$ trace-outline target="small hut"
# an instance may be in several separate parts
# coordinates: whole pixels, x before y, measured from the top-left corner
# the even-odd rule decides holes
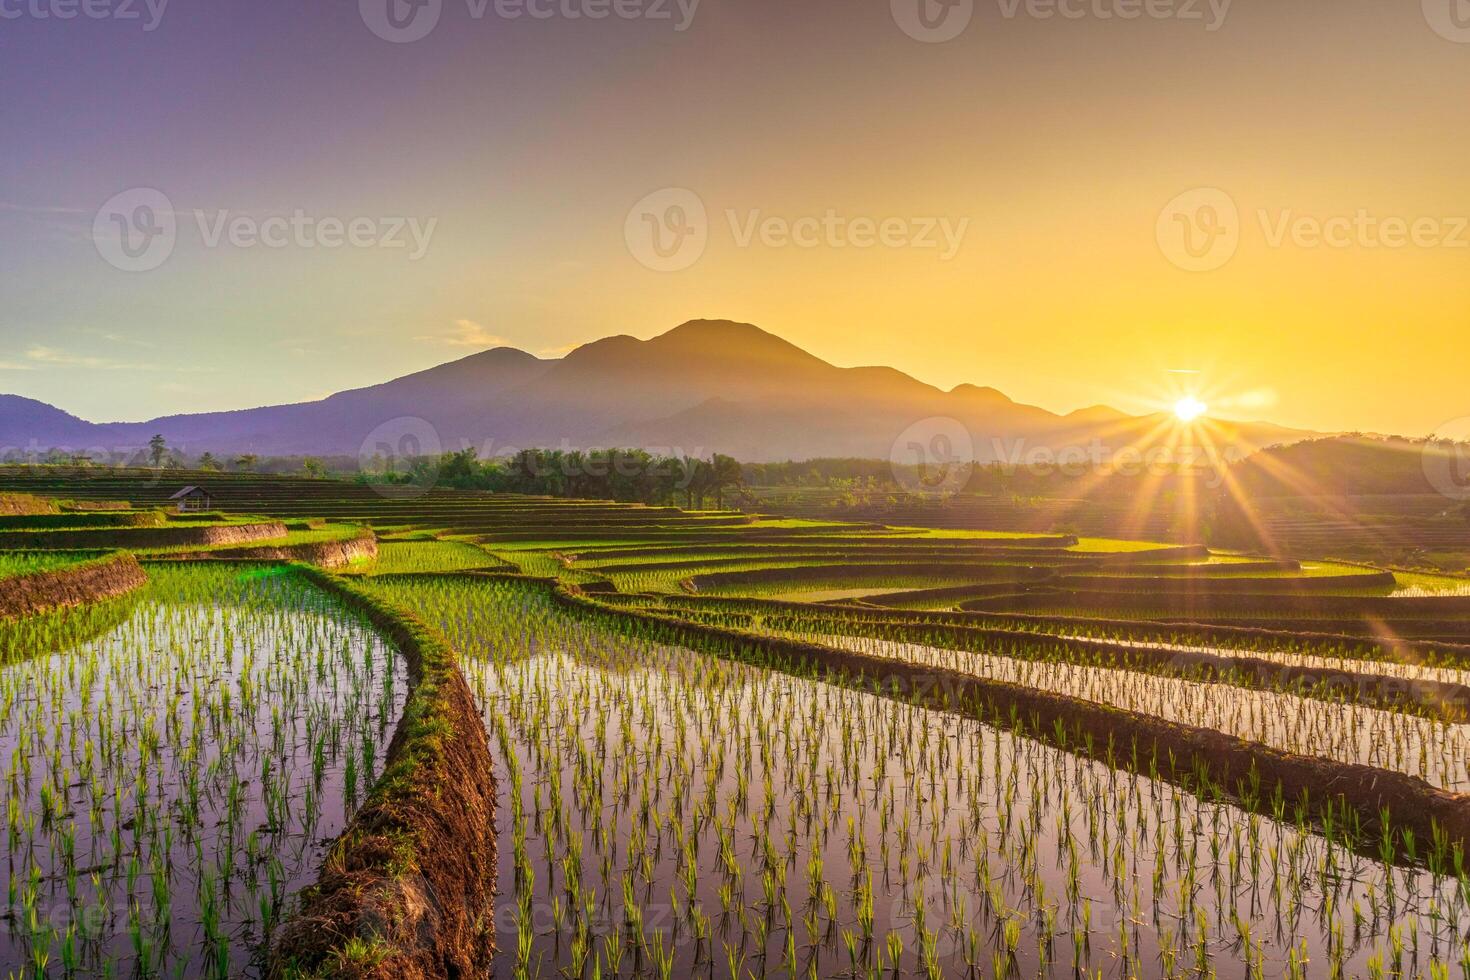
[[[183,488],[170,497],[170,502],[175,505],[178,511],[182,513],[208,511],[213,509],[213,499],[209,492],[200,486],[192,485]]]

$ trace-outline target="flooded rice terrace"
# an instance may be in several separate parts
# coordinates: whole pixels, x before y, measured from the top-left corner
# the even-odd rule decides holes
[[[957,714],[922,709],[856,690],[712,658],[576,621],[541,595],[511,584],[421,580],[381,583],[375,588],[441,626],[459,651],[485,714],[500,779],[500,884],[496,915],[499,977],[696,976],[726,977],[1033,976],[1449,976],[1470,969],[1470,893],[1461,863],[1411,871],[1342,846],[1333,832],[1311,832],[1290,801],[1276,801],[1274,819],[1086,760]]]
[[[360,618],[293,574],[216,565],[150,568],[151,585],[136,601],[59,614],[11,631],[0,668],[0,749],[6,822],[0,871],[0,965],[12,976],[233,976],[261,974],[264,941],[299,889],[314,882],[326,843],[339,834],[376,777],[408,689],[403,660]]]
[[[820,633],[772,631],[780,635],[873,656],[902,660],[1092,701],[1186,725],[1205,727],[1288,752],[1403,772],[1457,793],[1470,789],[1470,726],[1405,713],[1272,691],[1209,684],[1176,677],[1157,676],[1126,669],[996,656],[917,643]]]

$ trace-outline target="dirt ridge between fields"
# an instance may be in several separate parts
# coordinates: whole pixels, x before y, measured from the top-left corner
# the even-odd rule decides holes
[[[90,560],[68,567],[9,577],[0,581],[0,619],[25,617],[51,611],[99,602],[127,594],[147,585],[147,574],[131,553],[120,553]]]
[[[217,549],[209,551],[188,552],[166,557],[178,560],[236,560],[302,562],[329,569],[343,568],[359,561],[372,561],[378,557],[378,542],[374,532],[367,531],[349,539],[292,545]]]
[[[367,616],[402,652],[408,663],[411,691],[388,751],[385,771],[356,815],[328,852],[316,884],[303,892],[299,909],[275,932],[268,974],[278,980],[297,976],[417,980],[489,976],[495,949],[493,907],[496,872],[495,808],[496,784],[487,733],[470,690],[445,639],[413,615],[327,573],[297,565],[303,575]]]

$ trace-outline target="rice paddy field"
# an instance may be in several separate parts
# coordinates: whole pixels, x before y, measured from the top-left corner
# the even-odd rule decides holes
[[[380,770],[407,685],[400,658],[367,624],[291,573],[220,565],[153,568],[147,590],[116,608],[95,607],[49,624],[34,637],[34,656],[8,659],[0,670],[0,761],[5,789],[4,863],[0,865],[0,960],[11,975],[123,976],[134,975],[234,976],[263,966],[267,938],[297,890],[314,880],[327,841],[340,832]]]
[[[0,625],[0,753],[8,810],[0,962],[9,975],[399,975],[407,961],[455,963],[453,974],[504,977],[1470,977],[1470,581],[1354,564],[1215,552],[1199,545],[882,526],[437,490],[403,501],[344,483],[235,477],[210,490],[222,508],[289,521],[316,519],[376,529],[378,557],[331,576],[282,562],[147,562],[148,586],[126,597]],[[414,664],[421,643],[442,644],[471,709],[435,717],[487,751],[494,842],[484,909],[451,909],[485,942],[473,955],[430,928],[397,932],[366,911],[306,921],[331,951],[305,964],[276,941],[312,911],[385,805],[422,773],[460,772],[416,701],[445,695]],[[154,504],[160,489],[112,473],[89,481],[0,472],[0,491]],[[445,886],[453,872],[418,853],[410,824],[381,878]]]
[[[83,558],[69,554],[10,552],[0,552],[0,580],[13,576],[26,575],[64,568]]]

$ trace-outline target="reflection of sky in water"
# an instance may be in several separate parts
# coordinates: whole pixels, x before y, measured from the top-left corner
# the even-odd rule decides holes
[[[1470,725],[1449,725],[1413,715],[1350,704],[1335,704],[1278,692],[1207,684],[1125,670],[1008,658],[923,645],[858,637],[802,634],[801,638],[839,648],[1002,680],[1158,717],[1181,724],[1210,728],[1286,751],[1406,772],[1449,790],[1470,788]]]
[[[85,971],[129,975],[140,962],[129,926],[138,920],[153,964],[205,976],[204,879],[214,881],[220,933],[228,938],[230,975],[257,973],[263,902],[280,914],[279,900],[314,881],[327,842],[341,832],[355,806],[346,793],[348,756],[352,755],[359,800],[381,764],[408,687],[403,662],[354,619],[272,577],[241,578],[237,587],[211,571],[222,588],[219,605],[145,600],[121,626],[74,649],[6,667],[0,675],[7,709],[0,718],[0,761],[10,773],[6,795],[35,832],[22,825],[19,844],[5,840],[4,886],[24,893],[33,863],[40,868],[36,923],[28,922],[22,898],[9,906],[16,917],[0,924],[0,969],[16,970],[29,961],[33,935],[50,933],[52,972],[63,967],[63,945],[70,940]],[[56,751],[62,759],[54,824],[46,825],[43,792]],[[314,748],[322,745],[320,781],[314,771]],[[74,859],[66,858],[66,831],[74,837]],[[152,572],[171,581],[186,571]],[[31,769],[15,771],[17,757]]]
[[[1202,950],[1221,977],[1245,977],[1247,956],[1234,920],[1249,924],[1251,951],[1267,976],[1284,975],[1290,951],[1304,941],[1314,975],[1327,969],[1336,942],[1347,975],[1364,975],[1376,949],[1391,963],[1388,926],[1418,921],[1420,961],[1406,972],[1426,972],[1431,954],[1459,961],[1451,931],[1470,922],[1457,890],[1422,873],[1392,872],[1394,907],[1388,911],[1383,867],[1293,829],[949,714],[610,635],[558,618],[556,611],[504,590],[483,588],[460,595],[399,592],[464,639],[471,684],[482,700],[500,773],[518,768],[532,889],[517,888],[512,780],[502,774],[498,976],[514,975],[518,924],[530,923],[529,973],[552,977],[588,947],[604,958],[621,949],[621,975],[650,967],[627,947],[627,893],[641,911],[648,950],[675,949],[671,974],[751,972],[785,975],[789,949],[801,974],[848,975],[851,960],[843,933],[853,933],[860,974],[881,960],[891,976],[886,936],[899,935],[903,975],[922,974],[916,908],[920,896],[935,958],[946,977],[966,975],[969,957],[986,977],[1011,936],[1020,976],[1070,972],[1079,945],[1083,965],[1115,976],[1125,949],[1139,975],[1158,975],[1167,949],[1177,971],[1188,971]],[[873,941],[863,944],[860,908],[870,875]],[[690,914],[686,846],[694,857],[694,904],[708,924],[698,927]],[[1321,917],[1330,893],[1342,937]],[[576,889],[568,886],[570,853],[581,855]],[[590,939],[579,947],[579,922]]]

